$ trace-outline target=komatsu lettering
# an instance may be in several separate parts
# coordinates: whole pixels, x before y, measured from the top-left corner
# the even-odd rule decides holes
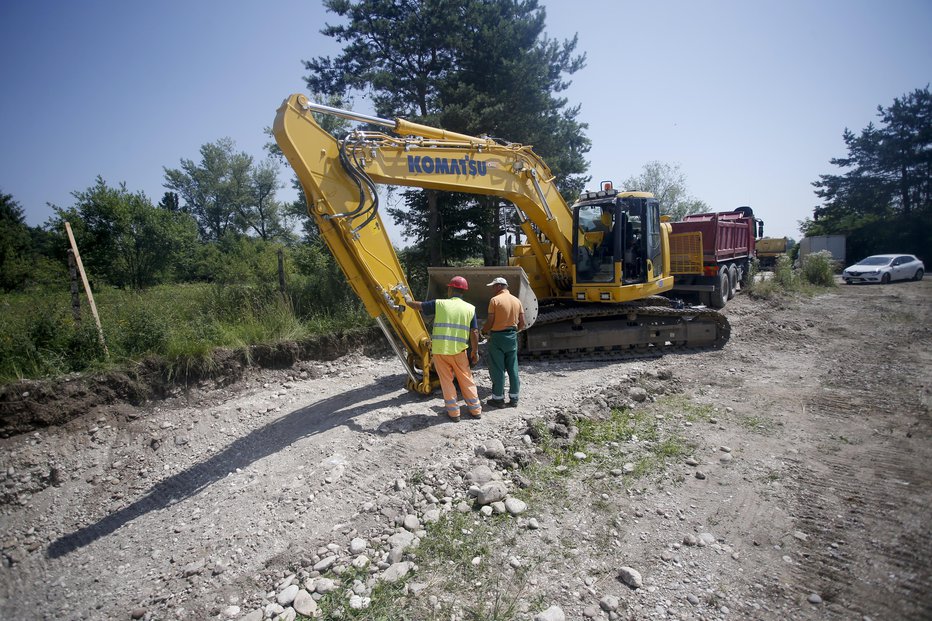
[[[424,156],[410,156],[406,157],[408,161],[408,172],[415,173],[481,176],[487,175],[487,162],[479,161],[467,157],[462,159],[454,159]]]

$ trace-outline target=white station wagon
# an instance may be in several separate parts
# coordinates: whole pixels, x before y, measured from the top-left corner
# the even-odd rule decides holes
[[[887,284],[894,280],[921,280],[924,274],[924,263],[912,255],[887,254],[870,256],[847,268],[842,273],[842,278],[847,284],[858,283],[878,283]]]

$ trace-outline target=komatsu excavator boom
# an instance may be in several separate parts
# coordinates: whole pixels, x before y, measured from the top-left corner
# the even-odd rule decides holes
[[[431,372],[430,335],[422,317],[402,303],[410,289],[378,210],[377,183],[502,197],[514,204],[527,244],[516,246],[509,267],[431,269],[431,282],[445,285],[451,275],[490,278],[504,275],[525,307],[528,329],[522,334],[521,355],[546,356],[614,358],[642,353],[659,353],[668,348],[719,347],[728,339],[729,326],[723,315],[703,308],[674,308],[668,300],[658,295],[672,288],[669,246],[669,223],[661,222],[658,202],[647,192],[621,192],[608,188],[584,194],[571,208],[563,199],[546,164],[529,146],[451,132],[399,119],[384,119],[311,103],[303,94],[289,96],[278,110],[273,129],[275,138],[297,175],[320,233],[370,315],[375,318],[407,370],[408,388],[427,395],[438,383]],[[314,113],[328,114],[391,129],[393,133],[356,130],[339,141],[315,122]],[[482,315],[489,297],[480,296],[485,287],[473,287],[468,298]]]

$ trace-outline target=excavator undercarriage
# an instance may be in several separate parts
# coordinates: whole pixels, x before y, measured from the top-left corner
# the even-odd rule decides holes
[[[724,314],[703,306],[689,306],[662,296],[654,296],[619,304],[600,304],[557,301],[540,304],[530,286],[527,277],[521,267],[458,267],[454,268],[429,268],[428,298],[443,297],[448,281],[455,275],[464,276],[472,284],[465,299],[475,305],[480,324],[484,321],[490,293],[485,283],[498,276],[504,276],[509,283],[509,291],[523,302],[528,328],[519,337],[519,355],[524,359],[611,360],[657,356],[665,354],[723,347],[730,335],[730,326]]]
[[[653,356],[696,349],[719,349],[727,342],[731,327],[723,314],[704,307],[688,307],[673,304],[669,299],[657,296],[629,303],[599,306],[571,304],[557,304],[542,308],[536,323],[525,333],[520,354],[530,359],[576,359],[611,360]]]

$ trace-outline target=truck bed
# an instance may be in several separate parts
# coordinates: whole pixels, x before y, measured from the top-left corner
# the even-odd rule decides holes
[[[748,220],[738,214],[727,214],[710,213],[688,216],[682,221],[672,223],[672,234],[689,233],[701,233],[703,261],[706,265],[734,259],[749,257],[753,254],[754,242]]]

